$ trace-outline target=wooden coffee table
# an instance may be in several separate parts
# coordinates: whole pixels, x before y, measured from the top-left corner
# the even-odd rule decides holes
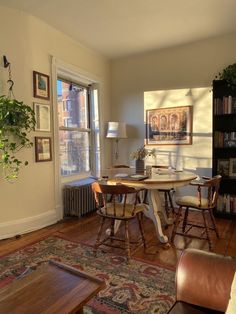
[[[11,284],[0,290],[0,313],[23,314],[29,314],[46,313],[50,314],[83,313],[83,306],[102,289],[105,287],[105,282],[74,268],[55,261],[48,261],[50,263],[40,266],[37,270],[22,278],[15,281]]]

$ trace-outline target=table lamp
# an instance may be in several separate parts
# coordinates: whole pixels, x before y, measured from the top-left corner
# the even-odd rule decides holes
[[[126,138],[127,138],[126,127],[126,123],[120,122],[108,122],[107,132],[106,137],[107,138],[115,139],[116,143],[115,156],[116,161],[117,161],[119,156],[118,145],[119,139]]]

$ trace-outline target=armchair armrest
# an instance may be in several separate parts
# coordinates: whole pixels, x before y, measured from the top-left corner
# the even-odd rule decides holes
[[[230,291],[233,278],[236,268],[236,259],[216,254],[193,249],[187,249],[182,253],[177,267],[176,278],[176,295],[177,301],[181,301],[219,311],[225,312],[227,307],[230,296]]]
[[[207,180],[211,180],[211,177],[203,176],[202,175],[202,179]]]
[[[202,179],[200,180],[194,180],[190,182],[190,185],[197,187],[197,195],[199,203],[199,207],[201,207],[202,203],[202,188],[206,187],[205,188],[209,185],[206,185],[205,183],[206,181]]]
[[[208,180],[204,178],[206,177],[203,177],[199,180],[192,180],[190,183],[190,185],[195,186],[201,186],[199,187],[204,186],[208,186],[207,181]]]

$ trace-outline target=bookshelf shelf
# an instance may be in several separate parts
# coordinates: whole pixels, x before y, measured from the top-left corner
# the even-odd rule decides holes
[[[236,89],[231,89],[224,80],[215,80],[213,83],[213,168],[213,175],[220,174],[222,175],[222,179],[221,184],[217,207],[214,212],[217,216],[229,218],[236,218],[236,140]]]

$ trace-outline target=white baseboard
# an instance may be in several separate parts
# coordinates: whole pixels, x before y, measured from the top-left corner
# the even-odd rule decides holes
[[[59,220],[57,212],[55,210],[51,210],[36,216],[24,218],[22,219],[14,220],[2,223],[0,223],[0,239],[4,239],[27,233],[32,231],[37,230],[55,223]]]

